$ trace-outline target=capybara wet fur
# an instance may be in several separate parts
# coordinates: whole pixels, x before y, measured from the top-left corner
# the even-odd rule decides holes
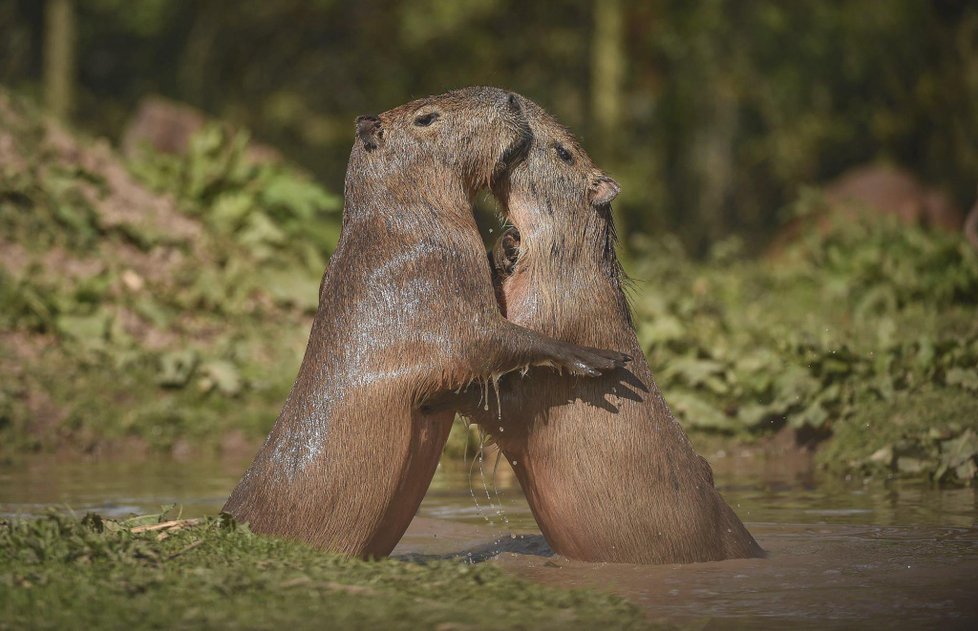
[[[636,358],[630,366],[588,381],[532,370],[524,376],[509,376],[501,381],[501,409],[476,407],[469,414],[491,432],[514,469],[540,527],[555,552],[580,560],[639,563],[681,563],[763,555],[762,550],[715,488],[710,465],[696,453],[659,392],[632,327],[619,264],[610,203],[620,191],[616,182],[598,169],[572,135],[538,105],[521,100],[535,138],[525,161],[494,187],[515,227],[502,235],[490,257],[496,267],[498,291],[507,319],[561,340],[619,350]]]
[[[451,425],[454,409],[428,403],[475,381],[497,379],[501,374],[535,364],[555,367],[571,374],[595,376],[624,364],[622,354],[583,348],[551,339],[506,321],[498,311],[487,261],[470,206],[476,192],[504,176],[523,158],[532,139],[519,102],[510,92],[478,86],[417,100],[378,115],[359,117],[346,177],[342,233],[321,284],[318,308],[298,377],[271,432],[223,509],[256,531],[299,539],[328,550],[364,557],[386,556],[402,536],[428,488]]]

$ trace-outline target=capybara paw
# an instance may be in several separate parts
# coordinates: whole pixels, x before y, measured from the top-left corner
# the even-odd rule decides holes
[[[561,362],[571,375],[595,377],[605,372],[611,371],[625,366],[632,359],[627,355],[614,351],[585,347],[571,346],[567,361]]]
[[[586,350],[603,358],[607,362],[600,367],[604,370],[612,370],[616,368],[621,368],[626,366],[633,359],[629,355],[615,351],[610,350],[585,347]]]

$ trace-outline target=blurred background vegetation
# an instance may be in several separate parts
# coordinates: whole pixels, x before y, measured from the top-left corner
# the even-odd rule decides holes
[[[978,165],[978,5],[968,0],[749,1],[565,0],[531,3],[514,0],[276,0],[139,0],[7,0],[0,9],[0,84],[41,95],[45,71],[58,72],[45,57],[45,29],[60,28],[44,11],[52,6],[73,5],[68,31],[74,32],[66,102],[55,106],[86,130],[118,140],[141,98],[157,93],[245,127],[314,174],[329,190],[340,191],[355,115],[380,111],[419,96],[477,83],[509,87],[538,101],[577,132],[596,159],[625,185],[617,210],[631,232],[675,231],[694,253],[701,254],[716,240],[736,234],[755,247],[775,234],[786,207],[804,185],[833,178],[857,165],[881,159],[904,167],[950,194],[960,208],[971,204]],[[65,37],[53,37],[49,45],[64,47]]]
[[[978,256],[960,232],[978,175],[978,4],[965,0],[683,2],[670,0],[439,1],[239,0],[6,0],[0,7],[0,434],[6,455],[64,448],[98,453],[122,445],[128,450],[249,449],[271,424],[292,382],[316,304],[316,286],[338,235],[343,177],[356,115],[379,112],[416,97],[474,84],[499,85],[525,94],[561,118],[624,188],[615,208],[630,273],[639,335],[668,399],[689,429],[752,440],[788,428],[802,445],[822,444],[822,463],[838,470],[921,476],[942,482],[971,481],[978,472]],[[496,220],[484,209],[486,235]]]

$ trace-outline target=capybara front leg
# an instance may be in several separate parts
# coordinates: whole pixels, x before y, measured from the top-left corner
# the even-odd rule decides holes
[[[549,366],[572,375],[594,377],[625,366],[631,359],[628,355],[614,351],[581,346],[557,340],[501,319],[492,332],[490,347],[476,362],[479,374],[495,377],[516,370],[524,370],[531,366]]]

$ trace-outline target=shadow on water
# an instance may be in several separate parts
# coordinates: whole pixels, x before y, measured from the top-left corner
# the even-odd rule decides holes
[[[978,621],[978,499],[975,489],[937,489],[918,484],[849,482],[818,477],[790,457],[783,461],[734,455],[711,457],[721,491],[769,554],[768,558],[682,565],[651,566],[581,563],[553,554],[540,534],[511,472],[501,468],[494,482],[485,483],[479,471],[446,462],[440,469],[413,523],[393,554],[398,559],[416,562],[445,559],[493,564],[512,574],[549,585],[605,590],[620,594],[644,608],[651,620],[686,626],[775,626],[843,628],[871,621],[895,628],[970,628]],[[185,518],[216,513],[247,464],[247,460],[175,462],[169,459],[134,462],[76,461],[41,457],[0,469],[0,517],[32,515],[53,507],[116,517],[155,512],[164,504],[181,504]]]

